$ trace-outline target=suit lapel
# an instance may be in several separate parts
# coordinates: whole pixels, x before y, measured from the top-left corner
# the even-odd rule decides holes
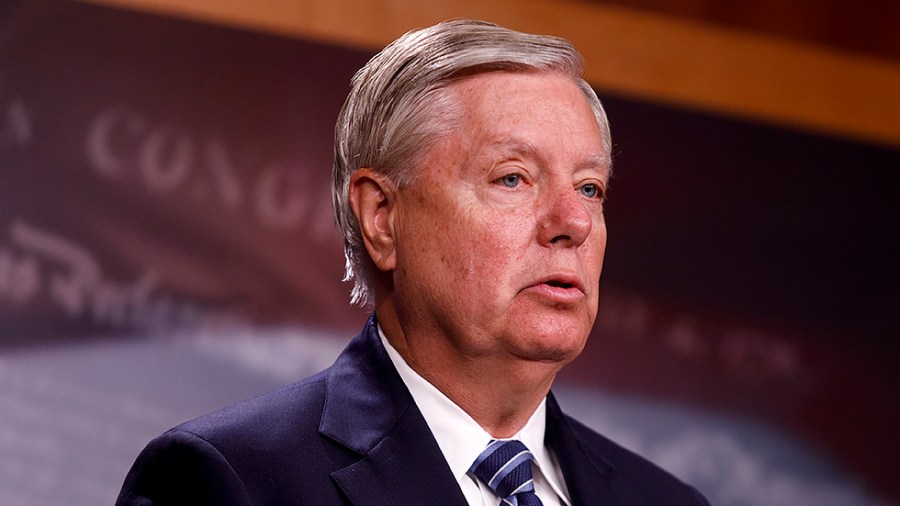
[[[462,493],[432,435],[429,430],[421,431],[422,418],[418,411],[412,409],[400,417],[397,424],[381,442],[367,454],[365,459],[332,474],[333,478],[339,485],[354,505],[444,504],[466,504]]]
[[[545,438],[547,444],[554,451],[564,476],[570,497],[571,504],[581,506],[611,506],[615,504],[608,484],[614,470],[613,466],[607,461],[591,446],[583,444],[570,423],[561,410],[552,392],[548,397],[547,408],[547,422]]]
[[[349,344],[327,374],[325,407],[320,425],[320,433],[360,455],[360,460],[331,474],[332,478],[353,504],[362,505],[432,504],[465,505],[465,499],[425,421],[382,346],[373,315],[360,335]]]

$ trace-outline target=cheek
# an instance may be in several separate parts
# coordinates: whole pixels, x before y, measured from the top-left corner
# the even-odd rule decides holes
[[[415,253],[417,261],[431,263],[428,269],[445,283],[456,285],[456,289],[464,289],[474,296],[478,295],[474,290],[488,291],[499,287],[503,280],[511,275],[516,265],[522,265],[527,256],[534,229],[534,220],[528,213],[496,208],[481,201],[476,193],[463,190],[453,192],[429,192],[413,200],[414,206],[405,218],[410,221],[404,235],[417,246],[410,253]]]
[[[444,239],[440,246],[445,249],[441,258],[446,261],[445,267],[459,291],[467,293],[469,304],[484,305],[487,298],[498,299],[498,293],[506,289],[511,277],[515,277],[516,266],[520,265],[526,249],[517,231],[521,231],[523,227],[512,224],[494,213],[474,212],[469,208],[452,215],[452,220],[448,221]]]
[[[597,298],[599,295],[599,283],[601,276],[605,254],[607,238],[605,226],[601,225],[595,237],[593,237],[588,245],[589,249],[585,251],[587,259],[588,276],[594,280],[593,286],[594,290],[591,294],[591,298]]]
[[[603,261],[605,257],[605,250],[606,248],[608,235],[607,234],[607,228],[605,222],[606,221],[602,221],[597,227],[598,238],[597,255],[597,260],[599,265],[602,266]]]
[[[591,243],[591,249],[593,260],[596,265],[598,270],[601,268],[605,255],[605,250],[607,241],[605,227]]]
[[[508,271],[527,258],[531,246],[534,241],[534,220],[522,215],[508,212],[492,210],[470,218],[469,224],[472,238],[472,253],[477,256],[476,261],[485,266]]]

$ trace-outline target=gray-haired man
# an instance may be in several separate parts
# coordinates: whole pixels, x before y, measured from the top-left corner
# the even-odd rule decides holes
[[[549,390],[557,372],[580,354],[597,314],[599,281],[606,239],[603,205],[611,171],[609,127],[600,101],[581,77],[582,57],[563,39],[525,34],[481,22],[453,21],[406,34],[373,58],[356,76],[336,128],[334,175],[335,214],[345,239],[348,279],[354,280],[353,301],[373,306],[372,317],[331,368],[309,379],[177,427],[153,441],[137,460],[123,487],[119,504],[498,505],[702,505],[707,501],[692,488],[564,415]]]

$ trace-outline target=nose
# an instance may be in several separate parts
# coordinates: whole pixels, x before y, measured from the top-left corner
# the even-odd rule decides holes
[[[573,187],[569,186],[548,196],[548,201],[544,207],[543,215],[539,221],[538,240],[541,245],[548,246],[577,247],[584,243],[592,230],[593,224],[591,213],[583,199]]]

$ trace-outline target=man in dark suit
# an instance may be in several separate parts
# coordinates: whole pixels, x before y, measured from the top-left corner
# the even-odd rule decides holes
[[[582,56],[565,40],[519,33],[481,22],[454,21],[406,34],[379,53],[356,75],[336,129],[334,177],[335,212],[345,239],[347,278],[355,280],[352,299],[374,307],[374,314],[332,367],[309,379],[187,423],[169,431],[147,445],[126,479],[118,503],[124,505],[274,505],[279,504],[354,505],[702,505],[706,499],[672,476],[564,415],[549,390],[558,371],[580,353],[596,317],[600,274],[606,239],[603,204],[611,170],[609,126],[598,98],[581,78]]]

